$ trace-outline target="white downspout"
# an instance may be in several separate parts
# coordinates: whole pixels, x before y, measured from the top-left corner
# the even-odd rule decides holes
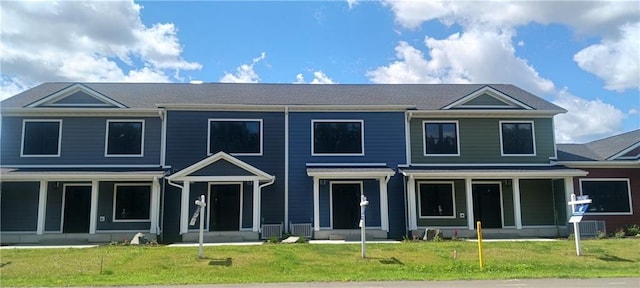
[[[284,176],[285,177],[284,182],[284,232],[287,233],[289,232],[289,206],[288,208],[289,202],[289,110],[288,106],[285,106],[285,140],[284,138],[285,144],[285,151]]]
[[[261,203],[262,189],[267,186],[272,185],[275,181],[275,176],[270,176],[272,177],[270,181],[261,185],[257,186],[257,191],[253,191],[258,195],[254,195],[254,213],[256,213],[256,215],[254,219],[254,232],[262,232],[261,229],[260,225],[261,213]],[[255,203],[256,198],[258,203]]]
[[[161,137],[160,158],[160,163],[161,167],[165,167],[166,163],[166,143],[167,121],[167,113],[165,109],[161,108],[159,111],[160,117],[162,122],[161,127]]]

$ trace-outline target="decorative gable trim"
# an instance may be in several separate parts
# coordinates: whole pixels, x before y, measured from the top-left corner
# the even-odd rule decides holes
[[[46,107],[83,107],[106,108],[127,108],[127,106],[112,99],[80,83],[76,83],[71,85],[30,104],[26,105],[25,108]],[[90,102],[83,101],[75,103],[72,101],[62,101],[65,99],[76,96],[80,92],[86,94],[86,96],[93,98]]]
[[[637,151],[640,147],[640,142],[638,142],[633,145],[632,145],[625,149],[617,153],[606,159],[607,160],[631,160],[640,159],[640,153],[634,154],[636,155],[630,154],[635,150]]]
[[[533,108],[520,101],[517,100],[504,93],[493,88],[487,85],[475,91],[468,95],[463,97],[452,103],[443,107],[442,110],[457,109],[518,109],[533,110]],[[486,101],[473,101],[475,100],[479,100],[484,97],[492,97],[491,103],[473,103],[476,102],[488,102]]]
[[[221,180],[248,181],[252,180],[269,181],[274,180],[275,176],[270,175],[259,169],[224,152],[218,152],[198,162],[175,173],[167,177],[168,180],[173,181],[210,181]],[[248,172],[254,176],[217,176],[213,175],[209,176],[193,176],[192,174],[221,160],[226,161]]]

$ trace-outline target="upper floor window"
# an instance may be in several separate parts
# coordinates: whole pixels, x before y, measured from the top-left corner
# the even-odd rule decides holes
[[[419,182],[418,187],[419,191],[418,195],[419,199],[419,212],[420,218],[455,218],[455,195],[453,182]]]
[[[312,155],[339,155],[343,156],[347,155],[358,156],[364,155],[364,137],[363,120],[312,120]]]
[[[115,184],[114,199],[113,221],[145,221],[150,220],[151,194],[151,186],[147,184]]]
[[[106,137],[106,156],[143,156],[144,121],[142,120],[107,120]]]
[[[459,143],[458,124],[456,121],[450,122],[433,122],[423,121],[424,131],[424,152],[425,156],[429,156],[433,155],[440,156],[459,156]]]
[[[632,214],[631,196],[630,183],[628,179],[581,179],[580,182],[581,195],[588,195],[592,202],[588,208],[588,213],[609,214]]]
[[[532,156],[536,154],[535,149],[535,142],[534,125],[532,121],[524,122],[514,122],[500,121],[501,134],[501,149],[502,155],[523,156]]]
[[[62,120],[23,120],[23,126],[22,143],[21,156],[26,157],[60,157]]]
[[[208,153],[211,154],[221,151],[232,154],[239,155],[262,155],[262,120],[258,119],[209,119]]]

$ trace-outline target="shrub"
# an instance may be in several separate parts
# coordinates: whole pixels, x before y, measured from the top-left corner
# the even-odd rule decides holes
[[[625,235],[625,231],[623,229],[619,229],[619,230],[615,232],[615,238],[623,238],[627,235]]]
[[[630,225],[626,226],[624,230],[626,235],[629,236],[635,236],[640,235],[640,226],[636,224],[632,225]]]
[[[596,234],[596,239],[606,239],[607,237],[607,236],[606,232],[602,231],[598,231],[597,236]]]

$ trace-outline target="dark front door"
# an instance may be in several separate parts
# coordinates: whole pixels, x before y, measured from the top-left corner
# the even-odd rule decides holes
[[[240,194],[241,184],[212,184],[210,192],[209,229],[211,231],[238,231],[240,228]]]
[[[481,221],[482,228],[502,228],[502,214],[500,190],[500,185],[487,183],[488,184],[473,184],[473,207],[474,217],[476,221]]]
[[[333,229],[357,229],[360,218],[360,205],[361,185],[358,183],[332,183],[331,188],[332,193],[333,221]]]
[[[91,186],[65,186],[63,233],[89,233],[90,214],[91,196]]]

